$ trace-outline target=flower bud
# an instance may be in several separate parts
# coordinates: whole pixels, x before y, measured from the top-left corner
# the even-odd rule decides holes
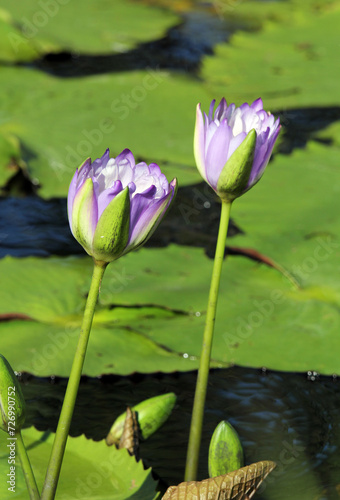
[[[91,163],[91,159],[86,160],[75,174],[71,182],[68,195],[68,212],[70,227],[75,238],[96,261],[108,263],[133,250],[144,244],[157,227],[169,208],[177,190],[177,182],[175,178],[170,184],[155,163],[148,165],[144,162],[136,164],[133,154],[126,148],[122,153],[115,158],[110,158],[108,149],[100,159]]]
[[[238,435],[233,427],[226,421],[221,421],[216,428],[210,441],[208,465],[209,471],[209,476],[212,477],[223,475],[243,467],[243,450]]]
[[[137,415],[137,416],[141,437],[145,440],[160,428],[169,417],[176,402],[176,395],[173,393],[168,393],[166,394],[147,399],[131,408]],[[109,433],[106,438],[106,443],[110,445],[114,444],[118,445],[123,432],[124,424],[126,416],[126,411],[115,420],[115,421],[111,428]]]
[[[234,103],[228,106],[224,97],[214,112],[215,99],[212,101],[208,115],[202,114],[199,103],[196,112],[196,120],[194,140],[194,153],[197,166],[201,175],[223,201],[231,202],[251,188],[262,176],[270,157],[280,130],[279,119],[275,120],[273,116],[264,110],[262,100],[257,98],[251,105],[244,103],[237,109]]]
[[[25,403],[19,382],[7,360],[0,354],[0,405],[1,415],[0,428],[12,436],[22,428],[25,420]]]

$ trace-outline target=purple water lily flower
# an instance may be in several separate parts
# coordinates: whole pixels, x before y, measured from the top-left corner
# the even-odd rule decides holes
[[[197,105],[194,145],[195,160],[199,171],[202,176],[223,200],[231,201],[250,189],[261,177],[268,162],[281,127],[279,119],[275,120],[274,116],[264,110],[262,99],[257,99],[251,105],[244,103],[237,109],[234,103],[228,106],[224,97],[214,112],[215,100],[211,103],[208,116],[201,112],[200,104]]]
[[[115,158],[110,158],[109,149],[107,149],[103,156],[91,163],[91,159],[87,159],[76,172],[71,182],[68,195],[68,212],[70,227],[75,238],[96,261],[110,262],[145,243],[154,231],[167,211],[175,195],[177,184],[176,178],[169,183],[157,164],[153,163],[148,165],[144,162],[136,163],[133,155],[130,150],[126,149]]]

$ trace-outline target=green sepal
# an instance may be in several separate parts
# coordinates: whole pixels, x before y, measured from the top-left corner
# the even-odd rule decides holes
[[[24,424],[26,411],[25,406],[25,402],[19,382],[6,358],[0,354],[0,407],[1,415],[0,428],[11,435],[11,432],[19,432]]]
[[[256,141],[257,135],[255,129],[252,129],[240,145],[231,156],[223,168],[219,177],[216,190],[221,199],[229,202],[242,195],[246,189],[251,172],[253,164]]]
[[[93,240],[93,256],[96,261],[110,262],[118,258],[123,252],[128,242],[130,221],[130,199],[128,186],[117,195],[109,204],[103,212],[97,224]]]
[[[153,397],[143,401],[132,408],[131,409],[136,412],[141,436],[145,440],[160,428],[168,418],[172,411],[177,399],[176,395],[173,393],[169,393],[159,396]],[[115,421],[111,428],[109,433],[106,438],[106,443],[110,445],[114,444],[118,445],[123,431],[126,415],[126,411],[115,420]]]
[[[208,461],[209,477],[214,477],[227,474],[242,467],[243,467],[243,449],[237,433],[228,421],[221,421],[216,428],[211,439],[209,449],[209,457]]]
[[[74,236],[83,247],[89,255],[92,255],[92,242],[94,229],[91,224],[92,220],[93,202],[94,191],[92,178],[88,178],[81,187],[75,197],[72,209],[72,231]]]

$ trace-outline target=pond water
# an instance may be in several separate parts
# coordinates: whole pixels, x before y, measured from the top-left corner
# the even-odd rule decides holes
[[[238,431],[244,450],[246,464],[262,460],[274,460],[278,466],[267,479],[261,493],[255,497],[264,500],[268,496],[272,500],[338,498],[335,487],[340,483],[339,476],[340,456],[339,452],[340,434],[339,408],[340,404],[340,379],[336,377],[322,377],[315,373],[297,374],[234,367],[227,370],[212,370],[210,377],[203,432],[199,470],[200,479],[207,477],[207,453],[210,439],[216,425],[226,418]],[[135,374],[128,377],[104,376],[97,378],[83,377],[81,384],[71,430],[72,437],[84,433],[87,437],[97,440],[105,438],[115,418],[126,409],[126,405],[133,405],[147,398],[167,392],[175,392],[178,398],[174,411],[162,428],[148,440],[141,443],[140,455],[145,465],[152,466],[156,476],[161,479],[163,485],[176,484],[183,480],[186,449],[196,376],[195,372],[183,373],[142,375]],[[28,404],[27,425],[33,425],[40,430],[55,430],[67,380],[59,378],[44,379],[22,374],[21,380],[25,398]]]

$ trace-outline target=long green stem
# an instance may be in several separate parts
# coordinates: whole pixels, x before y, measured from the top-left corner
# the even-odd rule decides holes
[[[20,430],[16,435],[16,448],[21,464],[29,494],[31,500],[39,500],[40,496],[34,475],[28,455],[24,444],[22,438]]]
[[[107,264],[102,262],[95,262],[93,271],[92,280],[84,313],[82,325],[70,375],[61,412],[58,424],[43,488],[41,498],[41,500],[53,500],[55,495],[68,435],[76,399],[83,366],[89,337],[95,308],[99,292],[101,281]]]
[[[211,352],[215,320],[220,280],[225,248],[230,215],[231,203],[222,202],[220,223],[210,289],[208,303],[206,320],[202,347],[194,400],[187,455],[185,475],[185,481],[195,480],[197,473],[203,421],[205,403],[209,373]]]

